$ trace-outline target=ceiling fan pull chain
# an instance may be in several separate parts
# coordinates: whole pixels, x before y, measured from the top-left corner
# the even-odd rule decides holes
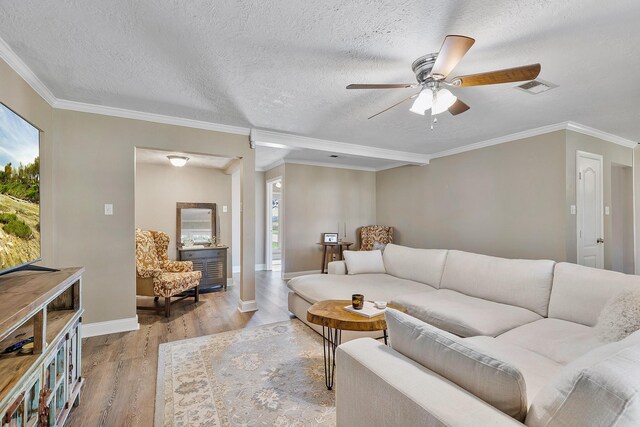
[[[433,97],[431,108],[430,113],[431,111],[430,117],[431,119],[430,130],[434,130],[434,124],[437,120],[434,113],[435,106],[437,105],[437,91],[435,85],[432,89]]]

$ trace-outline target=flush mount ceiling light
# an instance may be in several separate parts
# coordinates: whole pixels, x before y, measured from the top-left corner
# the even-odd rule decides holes
[[[182,167],[186,164],[189,159],[188,157],[183,156],[169,155],[167,157],[173,166],[178,167]]]

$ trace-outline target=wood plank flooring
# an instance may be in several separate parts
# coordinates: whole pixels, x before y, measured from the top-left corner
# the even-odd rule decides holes
[[[138,311],[139,331],[94,337],[83,340],[82,374],[86,381],[82,391],[80,405],[73,410],[67,422],[67,426],[153,426],[158,350],[159,344],[167,342],[287,320],[291,318],[287,308],[287,289],[278,272],[258,271],[256,275],[256,299],[259,311],[251,313],[240,313],[237,309],[239,294],[239,285],[229,287],[228,291],[203,294],[197,306],[191,298],[172,305],[170,319],[150,311]]]

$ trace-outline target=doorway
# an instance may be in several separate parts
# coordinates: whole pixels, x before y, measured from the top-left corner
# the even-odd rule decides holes
[[[282,240],[283,234],[282,230],[283,226],[282,216],[283,210],[283,182],[282,177],[277,177],[266,182],[266,190],[266,247],[265,249],[267,270],[276,271],[282,271]]]
[[[578,264],[596,268],[604,268],[603,209],[603,156],[582,151],[578,151],[576,155],[576,170],[577,230],[577,258]]]
[[[612,225],[611,242],[611,266],[612,270],[628,274],[634,274],[634,263],[633,206],[633,172],[631,167],[614,163],[612,163],[611,172],[611,221]]]

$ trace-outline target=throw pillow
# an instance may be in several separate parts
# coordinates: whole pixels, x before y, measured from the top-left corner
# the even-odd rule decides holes
[[[461,387],[501,411],[520,421],[524,419],[528,407],[525,380],[518,368],[491,355],[471,342],[439,329],[401,312],[391,309],[386,309],[385,316],[392,348],[402,354]]]
[[[623,339],[632,333],[640,329],[640,289],[632,289],[623,291],[613,296],[607,303],[600,314],[598,321],[595,327],[596,332],[602,340],[611,342]]]
[[[554,379],[550,382],[536,395],[529,410],[525,424],[529,427],[568,426],[606,426],[627,427],[640,426],[640,332],[635,332],[623,340],[598,347],[566,365]]]
[[[372,251],[344,251],[344,257],[347,269],[349,275],[360,274],[386,273],[381,251],[377,250]]]
[[[386,244],[378,241],[375,241],[373,244],[373,250],[380,250],[383,254],[386,247]]]

